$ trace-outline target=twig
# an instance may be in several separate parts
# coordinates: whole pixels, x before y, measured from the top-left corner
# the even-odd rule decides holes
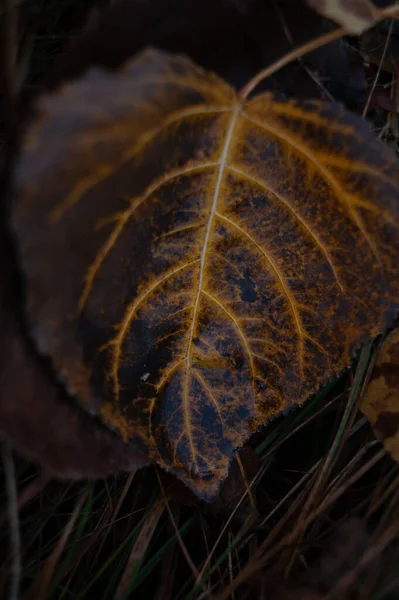
[[[323,46],[342,37],[346,34],[345,28],[341,27],[316,38],[294,49],[269,66],[262,70],[249,81],[240,92],[239,95],[242,100],[245,100],[254,89],[258,86],[260,82],[267,78],[291,62],[301,57],[306,54]]]
[[[287,39],[292,48],[295,48],[295,43],[282,9],[278,1],[279,0],[273,0],[274,9],[280,22]],[[335,99],[333,97],[316,74],[306,65],[302,59],[302,57],[298,57],[298,61],[302,68],[331,102]]]
[[[161,478],[160,478],[158,469],[156,469],[156,473],[160,489],[165,502],[170,521],[171,521],[178,542],[184,556],[190,568],[195,579],[199,578],[199,573],[197,568],[193,562],[185,544],[184,543],[176,523],[172,512],[170,508],[169,502],[164,489]]]
[[[285,55],[268,67],[262,70],[253,77],[242,89],[239,94],[240,100],[246,100],[251,92],[258,86],[260,82],[267,78],[291,62],[301,57],[310,52],[319,48],[348,34],[347,30],[343,26],[316,38],[298,47]],[[390,18],[393,19],[397,18],[399,14],[399,5],[395,4],[394,6],[390,6],[382,10],[378,11],[378,20],[382,20]]]
[[[53,551],[46,561],[43,569],[38,579],[34,583],[30,590],[33,596],[39,600],[43,600],[47,595],[48,589],[56,567],[59,560],[65,548],[69,538],[74,528],[84,503],[87,497],[87,487],[85,487],[76,504],[70,519],[65,527],[61,536],[57,542]]]
[[[377,84],[379,79],[382,68],[385,58],[392,33],[394,21],[391,20],[385,43],[382,54],[375,77],[364,108],[362,116],[366,117],[368,112],[371,100]]]

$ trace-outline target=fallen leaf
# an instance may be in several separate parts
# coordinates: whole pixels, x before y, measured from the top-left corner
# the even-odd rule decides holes
[[[41,102],[41,115],[29,133],[17,170],[13,222],[26,281],[27,313],[39,352],[49,357],[69,393],[84,407],[162,466],[176,474],[202,497],[212,498],[227,475],[231,456],[260,425],[292,406],[302,404],[320,386],[347,367],[358,344],[386,329],[399,307],[398,167],[388,150],[374,140],[366,123],[335,105],[275,99],[269,92],[244,102],[227,83],[184,58],[150,50],[141,54],[117,74],[94,71]]]
[[[14,296],[11,270],[3,258],[9,255],[0,243],[0,440],[10,440],[17,449],[32,459],[40,461],[44,465],[47,476],[69,479],[106,477],[119,471],[132,471],[148,464],[148,459],[131,444],[127,444],[118,436],[78,407],[52,378],[50,369],[43,359],[35,353],[25,335],[18,313],[15,309],[16,301]],[[4,231],[2,231],[1,242],[4,241]]]
[[[360,406],[360,410],[365,414],[373,426],[377,438],[383,442],[386,449],[395,460],[399,462],[399,328],[395,328],[385,339],[378,353],[375,367]]]
[[[380,17],[380,13],[374,4],[368,0],[307,0],[309,5],[325,17],[334,21],[345,28],[349,34],[359,35],[378,21]]]

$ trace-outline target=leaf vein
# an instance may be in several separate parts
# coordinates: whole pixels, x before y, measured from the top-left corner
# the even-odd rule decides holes
[[[265,124],[257,119],[243,112],[241,115],[254,125],[286,143],[298,153],[302,154],[311,162],[312,162],[325,181],[334,189],[338,197],[345,205],[352,220],[358,228],[363,236],[377,261],[381,265],[381,261],[378,249],[368,232],[360,216],[352,205],[347,193],[342,189],[341,185],[334,176],[318,159],[308,146],[304,145],[299,141],[288,135],[283,131],[269,124]]]
[[[320,239],[318,235],[301,215],[297,213],[295,209],[289,201],[283,196],[274,190],[262,180],[259,179],[237,168],[230,165],[227,165],[229,169],[246,179],[253,182],[263,189],[264,191],[269,192],[279,200],[283,204],[284,204],[309,234],[315,242],[327,261],[333,274],[338,286],[342,292],[344,291],[343,286],[340,280],[334,263],[326,247]]]
[[[251,350],[245,335],[238,323],[238,322],[234,315],[224,306],[222,302],[205,290],[201,290],[203,294],[219,306],[235,325],[238,332],[241,338],[245,349],[248,356],[251,378],[252,380],[254,377],[254,368]]]
[[[109,166],[101,165],[96,174],[78,181],[74,188],[63,201],[52,210],[49,215],[49,220],[54,223],[60,220],[68,210],[81,200],[83,196],[97,185],[112,175],[129,162],[132,158],[138,154],[158,135],[167,127],[177,122],[193,116],[222,113],[231,111],[231,107],[204,105],[198,107],[180,110],[173,112],[169,117],[165,118],[159,126],[142,135],[137,141],[124,152],[120,162],[116,165]]]
[[[188,167],[177,169],[165,176],[158,179],[150,186],[147,189],[143,195],[132,200],[130,208],[121,214],[121,216],[106,242],[100,250],[94,261],[90,266],[88,270],[83,291],[79,300],[78,305],[79,313],[81,313],[86,303],[92,289],[95,278],[104,261],[116,243],[125,226],[139,206],[153,194],[157,190],[167,183],[181,176],[200,170],[204,170],[216,166],[215,162],[202,163]]]
[[[183,388],[183,400],[185,425],[193,460],[196,465],[194,444],[191,433],[191,420],[190,405],[188,395],[189,368],[191,367],[191,349],[195,326],[196,324],[200,298],[202,290],[204,269],[207,256],[208,247],[210,236],[218,201],[225,168],[236,124],[238,118],[240,105],[236,104],[232,113],[231,119],[226,133],[226,137],[225,141],[218,164],[219,166],[211,207],[200,260],[199,277],[197,291],[195,299],[191,324],[188,337],[186,366],[185,373],[185,382]]]
[[[195,260],[180,266],[158,280],[147,289],[145,293],[140,296],[131,303],[129,305],[122,321],[118,327],[118,332],[116,336],[106,344],[102,348],[113,347],[110,374],[111,378],[112,376],[115,397],[118,398],[119,394],[119,386],[118,373],[120,362],[121,349],[127,332],[137,310],[142,303],[161,285],[175,275],[185,269],[199,262],[199,258]]]
[[[218,217],[228,223],[235,228],[251,242],[266,259],[270,265],[277,281],[278,281],[281,288],[286,299],[294,320],[295,326],[297,331],[298,341],[299,360],[301,373],[303,375],[304,340],[305,336],[302,326],[301,318],[296,307],[295,301],[292,295],[285,277],[270,254],[254,240],[252,236],[239,225],[227,217],[217,212]]]
[[[200,375],[197,371],[193,371],[194,376],[202,387],[205,389],[206,393],[218,414],[222,426],[223,428],[223,420],[219,405],[218,404],[212,393],[212,392],[204,379],[201,374]]]

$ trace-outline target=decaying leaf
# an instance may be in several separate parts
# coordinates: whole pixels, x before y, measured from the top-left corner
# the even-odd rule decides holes
[[[334,21],[345,28],[351,34],[358,35],[370,27],[380,19],[380,15],[379,11],[373,3],[369,0],[307,0],[308,4],[325,17]]]
[[[399,328],[395,328],[385,339],[379,351],[374,369],[369,383],[361,403],[360,408],[372,424],[377,438],[383,442],[386,449],[395,460],[399,462]]]
[[[60,478],[73,479],[105,477],[119,471],[132,471],[148,464],[148,458],[132,444],[127,444],[111,430],[74,405],[63,389],[52,380],[42,358],[34,353],[17,318],[16,303],[12,293],[11,274],[5,260],[4,229],[0,227],[0,339],[0,441],[8,440],[31,459],[39,461],[44,465],[46,475]]]
[[[231,456],[261,424],[290,407],[301,404],[329,378],[346,368],[358,343],[384,330],[399,307],[399,240],[398,169],[389,151],[373,139],[366,124],[335,105],[279,100],[267,93],[245,102],[225,82],[181,57],[150,50],[141,54],[117,74],[95,71],[42,101],[40,118],[29,134],[16,174],[16,194],[13,221],[26,280],[27,312],[38,351],[51,357],[54,369],[83,408],[99,417],[126,440],[134,440],[154,461],[177,474],[201,496],[212,497],[227,474]]]

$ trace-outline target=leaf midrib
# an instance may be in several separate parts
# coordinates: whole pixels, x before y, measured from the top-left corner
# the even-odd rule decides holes
[[[233,107],[230,121],[227,128],[225,142],[223,146],[219,162],[218,172],[206,231],[200,259],[198,282],[191,323],[187,341],[186,363],[182,398],[183,402],[183,412],[184,424],[193,462],[198,472],[198,466],[195,459],[196,453],[192,436],[191,415],[191,409],[189,397],[189,377],[191,365],[191,351],[194,333],[197,320],[201,295],[203,291],[203,281],[210,237],[219,199],[228,157],[237,121],[240,114],[241,105],[237,102]]]

